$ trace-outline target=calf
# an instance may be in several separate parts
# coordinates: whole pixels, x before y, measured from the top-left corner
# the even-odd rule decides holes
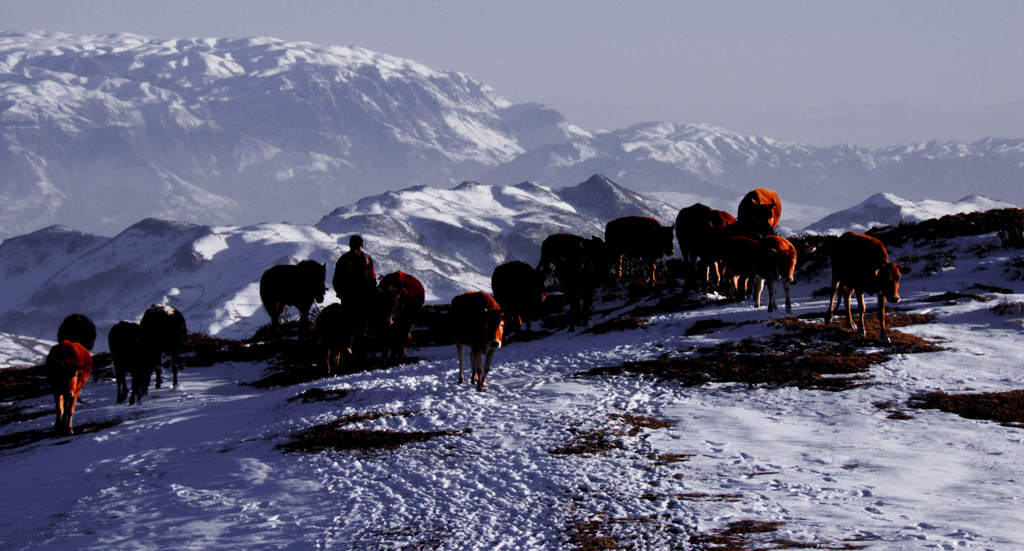
[[[541,257],[537,270],[542,281],[546,279],[554,268],[554,275],[569,303],[569,317],[568,332],[574,332],[577,323],[583,326],[587,326],[596,288],[606,276],[609,264],[607,248],[603,240],[594,236],[588,240],[576,235],[560,233],[547,236],[542,244]]]
[[[693,289],[700,284],[706,285],[711,282],[710,272],[714,270],[714,286],[718,287],[722,273],[720,269],[722,242],[728,238],[726,231],[737,219],[730,214],[699,203],[681,209],[676,219],[675,230],[683,260],[687,287]]]
[[[674,252],[674,226],[664,227],[656,220],[652,218],[636,216],[624,216],[608,222],[605,231],[605,240],[610,256],[616,262],[618,278],[622,276],[623,257],[638,258],[651,267],[651,283],[656,284],[656,270],[658,261],[664,256],[671,256]]]
[[[315,319],[314,332],[318,340],[324,348],[326,353],[325,367],[329,376],[333,370],[341,366],[343,353],[346,360],[352,356],[350,326],[345,314],[345,307],[337,303],[332,303],[324,308]]]
[[[742,236],[735,236],[728,240],[724,247],[724,255],[727,271],[731,274],[730,294],[743,299],[745,294],[740,288],[740,280],[752,281],[755,307],[761,308],[760,296],[767,281],[769,290],[768,312],[777,310],[777,282],[781,279],[783,283],[787,313],[791,313],[790,283],[792,282],[797,258],[796,249],[787,239],[777,236],[769,236],[761,240],[757,240]]]
[[[80,314],[73,314],[66,317],[62,322],[58,330],[57,337],[57,342],[70,341],[81,344],[87,350],[91,351],[94,345],[97,334],[95,326],[91,319],[84,315]]]
[[[76,342],[65,340],[52,347],[47,356],[45,366],[45,372],[55,400],[56,416],[54,431],[59,434],[68,435],[73,435],[72,420],[81,389],[91,375],[93,362],[90,352],[82,345]]]
[[[478,392],[483,390],[495,351],[501,347],[504,327],[503,314],[497,301],[489,294],[477,291],[465,293],[456,297],[451,301],[449,319],[457,348],[459,368],[459,383],[465,383],[463,367],[464,361],[464,348],[468,346],[471,354],[472,376],[471,381],[476,383]]]
[[[847,319],[851,329],[855,328],[852,312],[851,297],[856,292],[859,309],[859,331],[862,335],[866,334],[864,293],[869,293],[878,295],[878,321],[881,341],[890,342],[885,323],[885,303],[887,299],[895,303],[901,301],[898,292],[901,274],[910,272],[909,268],[889,262],[886,248],[882,242],[876,238],[848,231],[829,245],[829,254],[832,266],[832,288],[825,320],[826,325],[831,322],[835,303],[841,286],[845,288],[844,299],[846,303]]]
[[[140,323],[144,333],[147,347],[155,364],[156,376],[156,389],[162,385],[163,354],[168,355],[172,372],[172,387],[176,387],[178,383],[178,372],[180,368],[179,353],[183,348],[187,333],[186,323],[182,314],[172,307],[165,305],[153,304],[144,314]]]
[[[538,318],[541,304],[545,298],[544,287],[544,276],[540,271],[521,261],[513,261],[496,267],[492,274],[491,282],[494,299],[500,304],[509,328],[517,331],[521,325],[525,324],[527,332],[532,329],[532,320]]]
[[[153,358],[153,354],[147,345],[144,331],[139,324],[125,321],[121,321],[113,326],[108,333],[108,343],[114,365],[117,384],[117,403],[123,403],[129,395],[129,390],[127,384],[127,376],[130,375],[132,380],[129,404],[141,403],[142,396],[148,394],[148,388],[151,376],[156,364]]]

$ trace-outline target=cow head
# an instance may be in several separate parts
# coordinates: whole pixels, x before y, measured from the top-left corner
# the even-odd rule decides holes
[[[876,284],[880,294],[893,303],[897,303],[901,300],[898,293],[901,274],[910,273],[910,267],[901,266],[894,263],[886,263],[875,272]]]
[[[306,260],[301,262],[297,265],[301,271],[301,280],[306,287],[307,292],[310,292],[316,303],[322,303],[324,299],[327,288],[325,284],[326,274],[326,263],[322,264],[316,262],[312,260]]]
[[[501,309],[486,309],[481,319],[481,330],[484,336],[483,341],[485,344],[485,351],[490,351],[501,347],[503,338],[504,325],[504,315]]]

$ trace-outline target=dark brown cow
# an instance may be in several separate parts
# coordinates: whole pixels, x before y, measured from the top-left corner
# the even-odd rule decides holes
[[[714,209],[705,205],[698,203],[680,210],[676,219],[675,230],[684,264],[687,287],[692,289],[711,282],[711,270],[715,271],[713,286],[718,286],[721,278],[720,264],[722,243],[728,236],[725,230],[737,220],[727,212]]]
[[[144,329],[139,324],[125,321],[121,321],[113,326],[108,333],[108,343],[114,366],[117,385],[117,403],[123,403],[125,399],[129,397],[129,389],[127,383],[127,376],[131,376],[131,387],[129,404],[141,403],[142,396],[148,394],[148,388],[151,376],[155,366],[152,352],[146,342]]]
[[[833,315],[834,305],[841,286],[845,288],[844,296],[849,326],[855,329],[851,303],[852,295],[856,292],[859,309],[859,332],[866,335],[864,294],[869,293],[878,295],[878,318],[880,337],[884,342],[890,342],[885,325],[885,303],[887,299],[895,303],[901,301],[898,292],[901,274],[910,272],[909,268],[889,262],[887,250],[884,244],[876,238],[848,231],[829,245],[829,254],[832,266],[832,290],[825,320],[826,325],[830,323]]]
[[[792,312],[790,293],[790,285],[792,281],[797,259],[796,249],[787,239],[777,236],[769,236],[759,241],[754,239],[742,236],[734,236],[725,243],[723,250],[726,269],[731,275],[730,294],[742,300],[745,296],[740,284],[741,280],[751,281],[753,285],[752,291],[757,309],[761,304],[760,297],[765,283],[768,282],[769,292],[768,312],[777,310],[777,283],[781,278],[784,287],[786,310],[788,314]]]
[[[778,226],[781,219],[782,207],[781,200],[776,192],[762,188],[758,188],[746,194],[739,204],[737,212],[737,229],[740,235],[744,235],[748,237],[761,238],[774,234],[775,230]]]
[[[172,387],[177,387],[178,381],[178,374],[181,364],[178,354],[182,351],[187,335],[187,329],[184,317],[179,311],[170,306],[159,304],[153,304],[144,314],[140,322],[144,334],[145,344],[149,352],[151,365],[155,367],[156,377],[155,387],[160,388],[162,384],[163,356],[168,355],[172,374]]]
[[[614,219],[605,226],[605,241],[610,256],[616,264],[618,275],[621,279],[623,257],[638,258],[651,267],[651,282],[656,283],[656,270],[658,261],[664,256],[671,256],[674,252],[674,230],[672,226],[664,227],[654,218],[635,216],[627,216]]]
[[[451,301],[449,319],[457,349],[459,368],[459,383],[465,383],[463,367],[464,361],[464,348],[469,346],[472,371],[471,382],[477,383],[477,391],[483,391],[495,351],[501,347],[504,327],[503,314],[497,302],[490,294],[478,291],[465,293],[456,297]]]
[[[309,312],[314,302],[319,303],[323,302],[327,288],[325,284],[326,264],[321,264],[311,260],[305,260],[295,265],[277,265],[265,271],[260,280],[260,297],[270,318],[274,334],[278,334],[281,316],[285,308],[290,305],[296,307],[300,314],[300,324],[303,331],[307,331],[309,327]]]
[[[425,290],[421,282],[412,275],[400,271],[386,274],[377,286],[381,293],[390,312],[388,316],[390,322],[384,330],[379,341],[386,365],[391,362],[397,362],[406,358],[406,348],[411,341],[411,329],[416,317],[425,302]]]
[[[326,369],[328,376],[341,365],[343,357],[347,359],[352,356],[351,343],[351,334],[344,310],[344,305],[333,303],[324,308],[316,318],[314,329],[316,337],[325,349],[326,355]]]
[[[62,342],[66,340],[81,344],[87,350],[91,351],[94,345],[97,334],[95,324],[88,317],[81,314],[73,314],[66,317],[62,322],[58,330],[57,337],[57,342]]]
[[[496,267],[493,271],[491,281],[493,296],[501,306],[505,314],[506,328],[516,332],[524,323],[528,332],[532,329],[532,320],[540,318],[540,306],[545,298],[544,287],[545,275],[539,270],[521,261],[512,261]]]
[[[90,352],[82,345],[76,342],[65,340],[52,347],[47,356],[45,366],[45,372],[55,400],[56,416],[54,431],[60,434],[68,435],[73,434],[72,420],[81,389],[91,375],[93,362]]]
[[[569,319],[568,332],[574,332],[577,323],[587,327],[596,287],[605,279],[610,264],[605,244],[600,238],[594,237],[588,240],[576,235],[560,233],[548,236],[542,243],[541,258],[537,270],[544,281],[553,272],[562,292],[569,300]]]

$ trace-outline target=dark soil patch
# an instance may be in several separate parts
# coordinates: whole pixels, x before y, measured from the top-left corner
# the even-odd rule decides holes
[[[326,450],[344,451],[349,450],[365,451],[394,449],[415,442],[421,442],[441,437],[456,436],[469,433],[469,428],[458,431],[436,431],[402,432],[387,430],[344,429],[342,427],[352,421],[337,420],[330,423],[309,428],[295,435],[292,441],[278,446],[278,448],[286,452],[296,452],[313,453]]]
[[[839,391],[866,384],[871,366],[886,361],[891,353],[916,353],[940,350],[935,344],[915,336],[890,330],[891,344],[888,348],[891,352],[865,352],[856,346],[860,344],[876,344],[871,340],[846,329],[789,318],[785,318],[771,323],[787,330],[763,339],[747,339],[737,342],[724,342],[712,347],[701,348],[686,356],[627,362],[621,366],[597,368],[584,372],[584,376],[601,376],[627,374],[644,374],[690,386],[713,382],[738,382],[752,385],[795,386],[800,388]],[[900,316],[900,324],[927,321],[929,317]]]
[[[808,542],[800,542],[784,538],[777,535],[779,527],[784,526],[786,522],[772,521],[745,520],[729,523],[725,528],[707,533],[691,536],[690,543],[694,545],[699,549],[713,549],[717,551],[764,551],[778,549],[815,549],[848,550],[861,549],[865,546],[848,543]]]
[[[613,450],[623,450],[627,448],[627,439],[639,436],[644,429],[652,430],[673,427],[672,423],[647,416],[640,416],[629,414],[609,414],[608,419],[616,425],[585,429],[571,426],[568,430],[573,435],[569,442],[551,451],[554,455],[573,455],[594,454],[606,452]],[[655,461],[672,462],[676,460],[682,461],[683,454],[677,457],[661,456],[654,455],[650,458]]]
[[[612,332],[622,331],[645,327],[649,322],[645,319],[637,316],[629,315],[625,315],[606,321],[597,324],[583,331],[586,333],[599,334],[604,334]]]
[[[1004,392],[992,393],[979,393],[949,394],[941,391],[928,393],[910,400],[909,406],[918,409],[937,409],[962,416],[970,419],[989,420],[1017,428],[1024,428],[1024,389]]]
[[[304,403],[339,400],[349,395],[350,391],[346,389],[330,389],[312,388],[288,399],[289,403],[300,399]]]
[[[0,450],[8,450],[47,440],[54,440],[56,445],[67,443],[66,438],[72,438],[83,435],[95,433],[119,425],[122,420],[107,420],[98,422],[75,424],[74,429],[75,434],[69,437],[55,434],[52,429],[36,429],[12,433],[0,436]],[[53,411],[47,413],[56,416]]]
[[[623,531],[623,527],[632,527],[645,525],[654,523],[651,519],[643,518],[620,518],[601,515],[595,518],[574,523],[567,530],[569,544],[575,549],[582,551],[625,549],[635,549],[634,545],[628,543],[627,539],[617,533]]]
[[[688,336],[705,335],[717,332],[724,328],[737,326],[737,324],[732,322],[726,322],[720,319],[703,319],[695,322],[684,332]]]

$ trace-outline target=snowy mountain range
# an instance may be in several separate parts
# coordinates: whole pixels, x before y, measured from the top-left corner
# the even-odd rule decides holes
[[[904,199],[891,193],[880,193],[851,208],[834,213],[804,228],[804,233],[831,234],[838,235],[846,231],[863,232],[877,226],[896,226],[902,223],[915,223],[948,215],[1008,208],[1017,208],[1017,205],[977,195],[972,195],[955,202],[949,202],[930,200],[915,202]]]
[[[349,235],[362,234],[380,275],[400,270],[412,274],[424,283],[428,302],[447,303],[453,296],[469,290],[490,290],[490,276],[496,266],[514,260],[538,264],[542,239],[557,232],[603,237],[606,222],[624,215],[654,216],[666,226],[674,223],[678,209],[636,193],[602,176],[595,176],[575,186],[557,189],[528,182],[509,187],[466,182],[453,189],[419,186],[369,197],[325,215],[316,225],[266,223],[248,226],[212,226],[147,218],[109,239],[56,225],[0,243],[0,271],[6,286],[0,298],[0,365],[38,362],[64,316],[74,312],[85,313],[97,323],[100,335],[98,349],[103,349],[108,329],[120,320],[138,320],[149,304],[167,303],[184,312],[191,330],[228,338],[247,339],[269,321],[259,297],[259,278],[269,267],[311,259],[327,264],[327,282],[329,286],[337,259],[347,250]],[[978,197],[956,203],[926,202],[919,205],[891,195],[873,197],[854,209],[836,214],[819,223],[825,234],[840,227],[863,228],[886,222],[1010,206]],[[337,301],[329,291],[326,303]]]
[[[19,235],[57,224],[100,235],[114,235],[141,219],[153,217],[207,225],[248,225],[271,221],[311,223],[323,212],[387,191],[423,185],[445,189],[466,180],[509,185],[530,181],[553,188],[574,185],[600,173],[635,191],[682,193],[729,205],[755,186],[775,189],[789,204],[827,207],[829,212],[881,192],[951,201],[976,193],[1024,205],[1024,139],[991,138],[970,144],[930,142],[870,150],[851,145],[819,147],[743,135],[710,125],[650,122],[615,131],[591,133],[578,128],[555,111],[536,104],[513,104],[489,87],[460,72],[434,70],[415,62],[357,48],[286,42],[269,38],[225,39],[159,39],[132,35],[74,36],[57,33],[4,32],[0,42],[0,237]]]

